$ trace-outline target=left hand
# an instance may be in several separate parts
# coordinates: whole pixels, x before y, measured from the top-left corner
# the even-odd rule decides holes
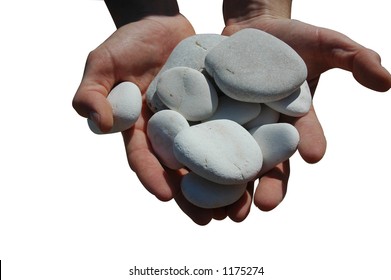
[[[364,47],[339,32],[314,26],[295,20],[267,15],[259,15],[243,20],[237,20],[225,27],[222,34],[229,36],[244,28],[254,28],[262,30],[275,36],[291,46],[305,61],[308,71],[307,81],[310,87],[313,96],[321,74],[332,68],[340,68],[351,72],[356,80],[364,86],[376,91],[388,91],[391,86],[391,74],[380,64],[380,56],[374,51]],[[299,130],[300,138],[298,150],[302,158],[309,163],[315,163],[321,160],[326,150],[326,140],[320,123],[312,106],[308,114],[299,118],[285,117],[282,121],[291,123]],[[285,162],[277,166],[260,179],[254,195],[254,204],[262,210],[270,210],[276,207],[283,199],[286,193],[289,174],[289,163]]]

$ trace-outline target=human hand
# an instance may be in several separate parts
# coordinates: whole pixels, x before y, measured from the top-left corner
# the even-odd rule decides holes
[[[174,16],[150,16],[135,22],[124,25],[116,31],[104,42],[89,54],[81,83],[73,99],[73,105],[76,111],[83,117],[91,118],[99,127],[103,131],[109,131],[113,124],[112,109],[106,98],[108,94],[115,85],[123,81],[131,81],[139,87],[142,93],[146,91],[150,83],[163,65],[174,47],[183,39],[194,34],[194,30],[186,18],[179,14]],[[165,171],[152,152],[146,136],[146,124],[151,114],[146,105],[144,96],[141,116],[132,129],[123,132],[123,136],[130,167],[135,171],[143,185],[160,200],[169,200],[177,193],[179,184],[175,180],[175,172]]]
[[[73,103],[74,108],[80,115],[92,119],[102,131],[109,131],[113,124],[113,119],[111,107],[106,98],[111,89],[117,84],[123,81],[130,81],[137,84],[144,95],[150,83],[163,65],[174,47],[183,39],[194,34],[194,30],[188,21],[180,15],[172,17],[150,17],[122,26],[88,56],[83,78],[74,98]],[[194,206],[185,199],[180,191],[180,182],[183,175],[187,173],[186,169],[176,170],[171,170],[162,166],[154,154],[147,138],[146,131],[147,122],[152,114],[146,104],[146,99],[143,94],[143,103],[141,115],[134,127],[122,133],[126,150],[128,162],[131,168],[137,175],[144,187],[162,201],[166,201],[174,198],[181,209],[195,222],[199,224],[207,224],[212,218],[223,219],[228,215],[234,220],[239,221],[244,219],[248,214],[241,209],[248,209],[252,199],[248,196],[244,196],[235,204],[225,209],[202,209]]]
[[[335,31],[310,25],[299,21],[289,19],[291,0],[267,1],[248,1],[224,0],[224,16],[226,24],[223,34],[229,36],[244,28],[254,28],[262,30],[271,34],[282,40],[292,47],[305,61],[308,71],[307,81],[313,95],[322,73],[333,68],[340,68],[352,72],[353,76],[360,84],[377,91],[388,91],[391,86],[391,74],[381,66],[379,55],[373,51],[362,46],[342,34]],[[310,163],[317,163],[323,156],[326,149],[326,140],[320,123],[312,106],[308,114],[300,118],[285,117],[280,121],[292,123],[298,129],[301,139],[298,148],[300,154],[304,160]],[[270,210],[277,206],[285,196],[289,174],[289,162],[284,162],[266,174],[261,178],[254,194],[254,204],[262,210]]]

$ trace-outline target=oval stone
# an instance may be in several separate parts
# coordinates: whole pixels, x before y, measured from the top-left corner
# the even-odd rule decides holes
[[[262,166],[262,153],[260,148],[255,140],[247,130],[235,122],[228,120],[214,120],[189,127],[178,133],[174,140],[174,154],[178,161],[183,164],[198,175],[213,182],[221,184],[241,184],[252,180],[256,177]]]
[[[258,128],[254,128],[249,131],[254,138],[258,144],[262,151],[263,157],[263,163],[262,168],[260,174],[264,174],[266,172],[270,170],[278,164],[290,158],[295,152],[297,148],[299,141],[299,134],[297,130],[293,125],[286,123],[277,123],[273,124],[266,124]]]
[[[216,110],[218,103],[218,98],[216,90],[210,81],[200,72],[191,68],[185,67],[175,67],[166,71],[161,75],[157,85],[156,91],[161,101],[169,108],[180,113],[189,121],[200,121],[210,117]]]
[[[173,152],[173,145],[174,139],[177,134],[184,129],[189,127],[189,125],[185,118],[180,114],[174,111],[170,110],[163,110],[154,114],[149,120],[147,126],[147,132],[148,138],[156,155],[162,163],[162,164],[171,169],[178,169],[184,166],[175,158]]]
[[[236,122],[242,125],[247,122],[255,118],[261,111],[261,105],[257,103],[251,103],[238,101],[231,98],[225,95],[224,95],[219,98],[218,105],[217,109],[213,115],[206,120],[228,119]]]
[[[281,113],[290,116],[295,117],[299,117],[303,116],[309,112],[312,102],[312,97],[307,81],[305,81],[300,87],[287,97],[277,101],[266,103],[268,106]]]
[[[116,86],[112,89],[107,97],[107,99],[110,104],[112,108],[113,118],[113,126],[111,130],[106,133],[115,133],[119,132],[124,131],[132,127],[139,117],[141,113],[142,103],[142,98],[141,93],[137,85],[131,82],[122,82]],[[88,119],[88,125],[91,130],[92,131],[97,134],[104,134],[92,120]]]
[[[227,95],[234,99],[246,102],[262,103],[275,101],[283,98],[287,96],[300,86],[305,80],[307,76],[307,69],[303,60],[289,45],[275,37],[267,33],[257,29],[247,28],[239,31],[220,43],[209,52],[205,59],[205,67],[208,72],[214,79],[219,88]]]
[[[156,88],[160,75],[169,69],[176,67],[188,67],[199,71],[203,70],[205,66],[204,63],[207,53],[215,46],[228,37],[218,34],[196,34],[183,40],[176,46],[155,78],[153,79],[146,92],[146,96],[147,104],[152,111],[156,112],[167,108],[156,94]]]
[[[229,205],[237,201],[244,193],[246,189],[247,185],[246,183],[241,184],[227,185],[218,184],[205,179],[197,175],[193,172],[190,172],[183,177],[181,183],[181,189],[184,196],[187,200],[198,207],[210,209],[222,207]]]

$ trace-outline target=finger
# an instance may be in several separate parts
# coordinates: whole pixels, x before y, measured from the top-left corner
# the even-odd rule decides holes
[[[260,178],[258,186],[255,191],[254,198],[254,203],[257,207],[263,211],[269,211],[273,209],[279,205],[286,195],[289,176],[290,171],[289,164],[289,160],[279,164],[274,168],[266,173]]]
[[[206,225],[212,220],[213,214],[213,210],[211,209],[206,209],[198,207],[194,205],[187,201],[187,199],[183,196],[182,192],[180,192],[175,196],[175,200],[177,204],[186,215],[193,220],[196,224],[201,225]]]
[[[358,82],[367,87],[374,90],[382,92],[388,91],[391,87],[391,75],[385,68],[381,66],[381,59],[379,55],[375,52],[371,50],[367,49],[361,49],[355,56],[353,60],[352,71],[353,75]]]
[[[221,208],[216,208],[212,209],[212,218],[216,220],[224,220],[227,216],[228,215],[227,212],[226,207],[219,207]]]
[[[315,112],[313,105],[312,105],[309,112],[304,116],[299,118],[295,118],[284,116],[281,117],[280,121],[290,123],[295,126],[299,133],[300,137],[298,148],[299,153],[304,160],[309,163],[315,163],[320,161],[323,157],[326,151],[327,143],[324,132]]]
[[[244,220],[248,215],[250,211],[252,200],[253,192],[253,188],[254,182],[249,182],[248,185],[246,192],[244,193],[240,199],[231,205],[227,207],[227,213],[231,220],[235,221],[236,222],[240,222]]]
[[[113,124],[112,110],[111,106],[107,100],[107,96],[114,85],[114,78],[112,77],[113,73],[110,68],[108,58],[99,50],[95,50],[89,54],[86,64],[82,80],[73,99],[72,104],[75,110],[82,116],[87,118],[91,118],[100,129],[101,131],[105,132],[110,130]]]

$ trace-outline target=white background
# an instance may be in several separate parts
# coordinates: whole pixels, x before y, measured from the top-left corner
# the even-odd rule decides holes
[[[225,266],[264,266],[264,277],[244,276],[240,279],[391,279],[390,178],[389,160],[391,156],[390,115],[391,93],[376,93],[357,84],[350,73],[340,70],[331,70],[322,76],[314,103],[328,139],[328,150],[323,160],[315,165],[305,164],[296,153],[291,162],[292,170],[287,197],[275,211],[264,213],[254,207],[246,220],[238,224],[229,220],[215,221],[204,227],[195,224],[181,212],[174,202],[159,202],[145,190],[128,167],[120,135],[96,136],[90,132],[85,121],[72,110],[71,101],[81,78],[87,54],[116,30],[103,1],[81,0],[63,1],[3,1],[0,5],[0,95],[0,253],[3,280],[36,279],[160,279],[164,277],[130,277],[127,269],[137,266],[208,268],[221,269]],[[385,66],[391,69],[390,17],[384,1],[319,1],[303,0],[293,2],[293,18],[338,30],[381,54]],[[223,26],[220,0],[181,0],[182,12],[192,21],[198,33],[220,33]],[[204,279],[238,279],[219,275]]]

